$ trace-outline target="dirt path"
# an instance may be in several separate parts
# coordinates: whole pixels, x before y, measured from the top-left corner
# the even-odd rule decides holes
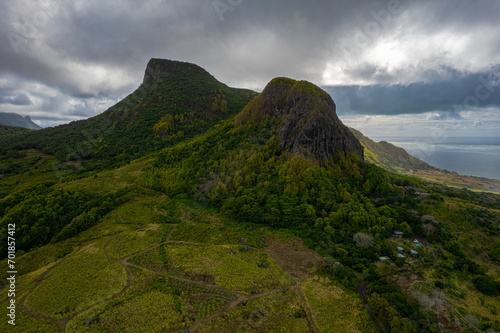
[[[372,310],[366,297],[366,290],[370,283],[368,282],[364,282],[355,287],[355,290],[360,296],[363,301],[366,308],[371,318],[377,329],[380,333],[385,333],[378,321]]]
[[[96,303],[89,307],[79,311],[70,316],[64,318],[59,320],[59,332],[64,333],[67,325],[71,320],[83,313],[101,305],[108,303],[118,298],[125,293],[127,289],[131,287],[133,279],[133,275],[129,267],[122,262],[121,260],[112,258],[109,254],[107,249],[109,245],[114,239],[115,235],[113,235],[106,244],[103,248],[103,252],[108,260],[121,264],[125,270],[127,278],[127,282],[125,286],[118,292]]]
[[[294,279],[295,285],[297,288],[301,301],[303,309],[306,311],[307,319],[310,325],[311,329],[313,333],[319,333],[319,331],[316,325],[310,309],[308,305],[307,306],[307,301],[305,296],[300,286],[299,282]]]
[[[53,325],[57,326],[59,332],[64,332],[64,324],[61,319],[59,319],[45,315],[34,310],[25,305],[25,301],[30,294],[50,273],[64,262],[65,257],[58,262],[43,273],[37,278],[31,282],[27,286],[28,290],[26,294],[20,299],[19,305],[22,310],[27,313],[32,317],[38,320],[44,321]]]

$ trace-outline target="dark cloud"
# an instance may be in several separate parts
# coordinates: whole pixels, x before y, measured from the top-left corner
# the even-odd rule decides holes
[[[20,106],[24,106],[31,105],[32,103],[31,99],[25,94],[7,95],[3,95],[0,88],[0,104],[8,104]]]
[[[478,108],[495,107],[500,108],[500,86],[498,82],[500,78],[497,74],[498,70],[493,70],[488,73],[461,76],[456,72],[454,80],[424,83],[417,83],[406,85],[381,85],[324,87],[330,93],[336,103],[339,114],[357,113],[374,115],[378,114],[391,115],[406,113],[420,113],[438,111],[455,111],[452,113],[435,113],[442,117],[452,117],[457,112],[471,110]]]
[[[54,0],[36,1],[21,0],[14,2],[0,2],[0,41],[4,47],[0,48],[0,89],[8,87],[13,89],[10,95],[1,94],[2,111],[12,104],[25,107],[24,112],[59,113],[60,118],[87,117],[104,110],[99,101],[117,101],[131,92],[141,83],[147,61],[153,57],[173,59],[197,63],[225,83],[235,86],[261,89],[272,77],[283,76],[308,80],[320,85],[344,86],[329,89],[341,110],[374,114],[453,110],[453,106],[480,107],[499,104],[497,91],[486,98],[464,99],[476,96],[477,75],[487,75],[488,67],[500,64],[500,33],[497,22],[500,11],[500,2],[493,0],[470,1],[466,0],[421,1],[401,0],[252,0],[230,1],[226,0],[140,1]],[[489,92],[483,89],[481,97]]]

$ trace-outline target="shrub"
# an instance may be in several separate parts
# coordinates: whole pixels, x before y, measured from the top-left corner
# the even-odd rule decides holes
[[[473,278],[473,282],[477,289],[483,293],[484,294],[490,296],[496,296],[500,294],[500,282],[494,280],[488,276],[481,276],[474,279]]]

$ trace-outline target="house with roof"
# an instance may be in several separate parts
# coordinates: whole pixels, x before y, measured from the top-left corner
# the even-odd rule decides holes
[[[400,239],[402,238],[404,234],[403,232],[399,230],[395,230],[392,236],[392,237],[396,239]]]

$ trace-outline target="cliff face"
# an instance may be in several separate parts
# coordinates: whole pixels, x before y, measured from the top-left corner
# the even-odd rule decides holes
[[[296,154],[308,156],[313,156],[322,164],[328,159],[336,157],[340,154],[348,155],[355,153],[363,160],[363,147],[360,143],[336,115],[336,107],[330,95],[318,87],[306,81],[297,81],[285,78],[276,78],[269,83],[261,94],[248,105],[236,118],[236,124],[259,123],[271,122],[277,126],[277,135],[282,148]]]
[[[152,58],[147,65],[143,82],[144,85],[150,85],[154,83],[157,79],[164,78],[168,76],[179,72],[188,70],[193,72],[193,73],[205,75],[210,75],[207,71],[197,65],[191,63],[175,61],[171,60],[161,59]]]

